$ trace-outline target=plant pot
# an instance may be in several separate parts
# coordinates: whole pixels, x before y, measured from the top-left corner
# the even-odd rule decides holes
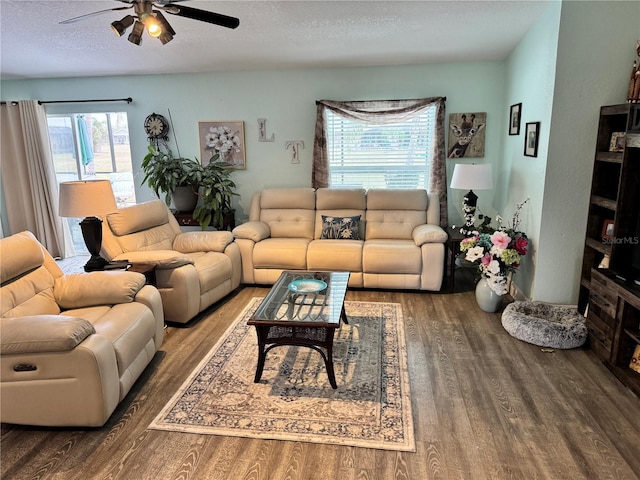
[[[193,187],[189,186],[181,186],[176,188],[174,192],[172,192],[172,198],[174,206],[179,212],[192,212],[195,208],[198,201],[198,197],[194,191]]]
[[[498,311],[502,304],[503,295],[499,295],[494,292],[489,285],[486,278],[481,278],[479,282],[477,283],[475,291],[476,299],[479,306],[484,312],[494,313]]]

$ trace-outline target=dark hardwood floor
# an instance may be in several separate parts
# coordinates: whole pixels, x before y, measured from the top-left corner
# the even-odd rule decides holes
[[[147,426],[252,297],[266,295],[267,288],[244,288],[186,327],[168,327],[162,349],[105,426],[97,429],[58,429],[3,425],[0,439],[2,479],[177,479],[292,479],[382,479],[636,479],[640,477],[640,400],[623,387],[587,348],[543,353],[540,348],[512,338],[502,328],[499,314],[487,314],[478,308],[472,291],[443,294],[349,290],[347,300],[394,302],[402,304],[407,338],[417,449],[415,453],[397,452],[315,444],[200,435],[147,430]]]

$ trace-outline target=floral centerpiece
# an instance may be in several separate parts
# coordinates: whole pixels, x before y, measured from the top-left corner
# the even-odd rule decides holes
[[[496,216],[497,228],[490,226],[491,218],[485,216],[484,220],[472,236],[461,241],[460,249],[465,255],[465,260],[477,264],[482,278],[486,278],[489,286],[497,295],[505,295],[508,291],[507,281],[509,273],[515,272],[520,265],[521,257],[526,255],[529,242],[525,233],[518,230],[520,219],[520,211],[522,207],[529,199],[517,205],[511,227],[502,224],[501,216]]]
[[[209,132],[205,138],[205,149],[211,151],[213,156],[214,155],[218,154],[220,161],[230,162],[233,153],[241,153],[240,131],[233,131],[230,127],[223,125],[224,126],[212,127],[209,128]]]

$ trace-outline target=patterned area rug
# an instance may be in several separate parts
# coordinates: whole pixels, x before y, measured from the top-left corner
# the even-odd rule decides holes
[[[304,347],[276,347],[268,352],[261,381],[253,383],[257,358],[257,339],[254,327],[245,324],[262,299],[254,298],[242,314],[234,322],[150,425],[154,429],[195,433],[344,445],[390,450],[415,451],[415,446],[402,311],[399,304],[364,302],[344,302],[350,325],[342,325],[334,338],[334,364],[338,388],[334,390],[329,384],[323,360],[318,352]]]

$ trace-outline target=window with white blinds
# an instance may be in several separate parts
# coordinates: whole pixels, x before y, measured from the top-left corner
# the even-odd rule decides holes
[[[411,118],[401,123],[372,125],[359,122],[339,116],[326,108],[327,150],[329,162],[329,185],[333,188],[392,188],[396,189],[429,188],[429,169],[435,143],[436,106],[422,110]]]

